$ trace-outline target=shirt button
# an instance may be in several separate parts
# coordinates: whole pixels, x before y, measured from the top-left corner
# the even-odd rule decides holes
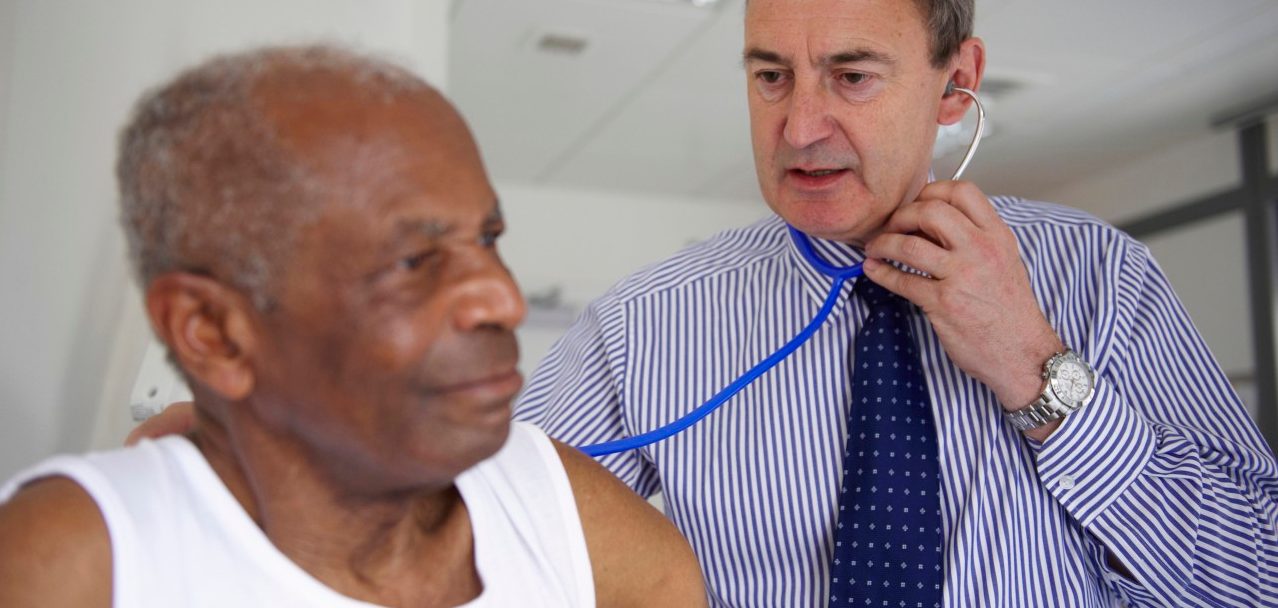
[[[1073,489],[1076,485],[1076,481],[1074,477],[1070,475],[1065,475],[1060,478],[1059,484],[1061,489],[1068,491]]]

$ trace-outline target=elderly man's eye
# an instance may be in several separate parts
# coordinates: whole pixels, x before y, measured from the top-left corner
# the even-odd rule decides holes
[[[403,258],[397,263],[397,267],[402,270],[412,271],[420,268],[437,255],[436,250],[426,250],[407,257]]]
[[[480,245],[486,248],[490,248],[495,247],[497,240],[502,236],[502,231],[498,230],[494,230],[490,231],[486,231],[480,235],[479,241]]]

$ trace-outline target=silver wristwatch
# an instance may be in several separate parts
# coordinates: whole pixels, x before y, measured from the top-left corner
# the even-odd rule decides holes
[[[1089,402],[1093,393],[1095,381],[1093,370],[1078,354],[1069,350],[1051,356],[1044,365],[1043,374],[1044,384],[1040,397],[1026,407],[1006,414],[1011,423],[1020,431],[1025,431],[1035,429],[1080,409]]]

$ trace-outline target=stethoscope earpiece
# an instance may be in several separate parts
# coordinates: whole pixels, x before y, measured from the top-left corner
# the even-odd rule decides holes
[[[976,92],[970,89],[955,86],[952,80],[946,87],[947,95],[955,92],[962,93],[970,97],[973,101],[977,111],[977,121],[973,137],[960,164],[950,179],[958,180],[963,174],[973,158],[983,136],[986,120],[984,105]]]

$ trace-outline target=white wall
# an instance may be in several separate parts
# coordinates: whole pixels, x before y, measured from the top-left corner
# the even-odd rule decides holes
[[[522,367],[525,373],[531,372],[546,350],[559,337],[577,312],[616,282],[640,267],[660,260],[688,244],[725,229],[745,225],[765,216],[769,212],[762,200],[713,200],[628,194],[599,191],[564,190],[519,183],[497,183],[497,187],[509,229],[501,244],[501,253],[525,292],[534,295],[556,286],[561,288],[566,309],[559,314],[533,309],[520,333]]]
[[[9,0],[0,1],[0,141],[4,141],[10,84],[10,72],[13,61],[14,43],[13,27],[16,13],[16,3]],[[3,159],[0,157],[0,176],[3,176]]]
[[[1243,219],[1241,213],[1233,213],[1145,239],[1225,372],[1243,380],[1236,384],[1246,401],[1252,388],[1246,378],[1254,373]],[[1043,198],[1081,208],[1117,224],[1146,215],[1168,206],[1193,201],[1220,191],[1234,189],[1242,182],[1237,137],[1232,130],[1204,132],[1172,146],[1045,194]],[[1271,163],[1278,172],[1278,125],[1278,117],[1270,117]]]
[[[278,0],[268,4],[245,0],[200,1],[196,0],[20,0],[0,3],[0,285],[0,458],[0,479],[22,466],[53,452],[116,445],[130,426],[126,401],[148,335],[135,289],[128,279],[116,217],[113,173],[115,134],[140,91],[210,53],[258,44],[315,40],[340,41],[397,58],[438,83],[445,82],[449,0]]]

